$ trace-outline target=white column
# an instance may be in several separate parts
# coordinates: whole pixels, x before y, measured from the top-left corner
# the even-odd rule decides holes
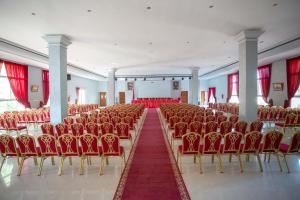
[[[197,68],[192,68],[192,78],[190,84],[191,82],[191,103],[195,105],[198,105],[199,89],[199,82],[198,75],[199,69]]]
[[[248,122],[253,121],[257,119],[257,75],[258,55],[257,44],[258,38],[263,32],[260,30],[246,30],[241,32],[241,33],[237,35],[236,39],[239,43],[239,99],[240,103],[239,110],[239,114],[240,120],[244,120]]]
[[[116,69],[113,68],[109,70],[108,75],[108,105],[114,105],[115,103],[115,73]]]
[[[48,42],[49,58],[49,68],[50,90],[50,107],[51,123],[56,124],[62,122],[65,117],[67,117],[68,113],[67,89],[67,46],[71,44],[71,42],[69,38],[63,35],[47,35],[43,38]]]

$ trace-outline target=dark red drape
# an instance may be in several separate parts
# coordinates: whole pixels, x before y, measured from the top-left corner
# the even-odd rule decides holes
[[[47,70],[42,70],[42,78],[43,94],[43,104],[46,105],[49,99],[49,89],[50,91],[49,86],[49,71]]]
[[[18,102],[25,106],[25,108],[30,108],[30,104],[28,100],[28,67],[24,65],[8,62],[4,61],[6,62],[4,62],[7,74],[8,79],[11,87],[12,92],[13,92],[15,97]]]
[[[209,102],[211,95],[212,95],[215,100],[215,104],[216,102],[216,88],[215,87],[211,87],[210,89],[209,87],[208,96],[208,102]]]
[[[76,87],[76,97],[75,104],[78,104],[79,98],[79,94],[80,88],[78,87]]]
[[[239,95],[239,72],[234,72],[236,73],[228,74],[228,88],[227,101],[228,103],[232,95],[233,91],[233,85],[235,82],[236,86],[236,93],[238,97]]]
[[[266,65],[258,67],[258,78],[261,90],[261,93],[264,100],[267,104],[267,98],[269,93],[270,85],[271,73],[271,69],[272,65],[271,64],[267,64],[269,65]]]
[[[289,106],[290,104],[291,98],[294,97],[294,96],[298,89],[299,85],[300,67],[300,57],[296,57],[298,58],[295,58],[287,60],[287,66],[286,71],[287,69],[287,87]]]

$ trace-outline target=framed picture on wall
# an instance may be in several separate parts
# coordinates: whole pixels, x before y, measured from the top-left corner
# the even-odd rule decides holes
[[[31,92],[38,92],[39,86],[37,85],[32,85],[31,88]]]
[[[284,84],[282,83],[275,83],[271,84],[273,85],[273,90],[276,91],[283,91],[283,88]]]
[[[179,90],[179,81],[173,81],[173,90]]]
[[[127,90],[133,90],[134,86],[134,82],[127,82]]]

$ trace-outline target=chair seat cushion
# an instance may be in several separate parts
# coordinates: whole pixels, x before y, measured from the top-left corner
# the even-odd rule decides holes
[[[19,126],[15,128],[8,128],[8,130],[22,130],[28,128],[25,126]]]
[[[220,152],[223,153],[233,153],[233,154],[238,152],[238,150],[225,150],[224,147],[226,145],[222,144],[221,145]]]
[[[283,144],[280,144],[279,148],[280,152],[285,153],[289,152],[288,151],[289,145],[287,144],[281,143]]]
[[[120,156],[124,154],[124,147],[122,146],[120,146],[120,152],[108,153],[103,153],[103,149],[104,148],[100,147],[100,154],[106,156]]]
[[[178,136],[177,134],[177,137],[173,131],[172,136],[172,138],[175,139],[181,139],[182,137],[183,136]]]
[[[208,154],[211,155],[219,153],[217,152],[206,152],[208,151],[204,152],[203,149],[203,145],[200,145],[199,149],[199,153],[202,154]]]
[[[189,155],[198,154],[198,152],[183,152],[183,145],[179,145],[178,148],[178,152],[181,154],[188,154]]]

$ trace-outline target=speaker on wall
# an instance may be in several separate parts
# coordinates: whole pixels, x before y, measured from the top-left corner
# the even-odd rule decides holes
[[[71,74],[67,74],[67,80],[71,80]]]

